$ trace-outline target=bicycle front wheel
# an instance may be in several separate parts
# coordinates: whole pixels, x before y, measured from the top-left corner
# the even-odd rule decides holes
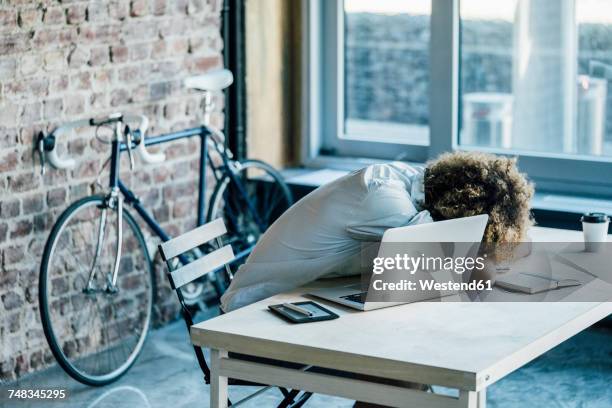
[[[109,286],[117,252],[118,228],[118,211],[108,205],[107,200],[101,196],[90,196],[77,201],[65,210],[54,226],[46,244],[41,265],[39,283],[39,298],[41,318],[46,338],[57,361],[70,376],[83,383],[96,386],[107,384],[117,379],[127,371],[136,359],[143,346],[150,324],[155,293],[154,272],[143,234],[132,216],[124,209],[122,219],[121,253],[116,285]]]

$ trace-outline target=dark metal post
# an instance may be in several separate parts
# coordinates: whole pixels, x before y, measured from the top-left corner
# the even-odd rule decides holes
[[[222,14],[222,33],[224,41],[224,64],[226,68],[232,71],[235,79],[234,83],[226,92],[225,126],[229,148],[235,153],[236,158],[243,160],[246,156],[246,65],[245,40],[245,0],[224,0]]]
[[[197,225],[199,226],[204,224],[205,222],[206,199],[205,195],[206,187],[206,180],[207,176],[206,165],[208,155],[207,146],[207,142],[208,132],[202,132],[200,139],[199,181],[198,196],[198,202]]]

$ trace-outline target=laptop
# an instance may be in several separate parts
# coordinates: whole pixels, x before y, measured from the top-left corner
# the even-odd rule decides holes
[[[389,229],[384,233],[378,253],[378,257],[385,257],[385,243],[396,243],[400,242],[413,243],[433,243],[437,242],[470,243],[481,242],[488,220],[488,214],[475,216]],[[454,291],[424,290],[408,291],[409,298],[401,302],[383,302],[367,300],[367,292],[363,292],[360,284],[351,284],[347,285],[317,289],[309,293],[310,295],[363,311],[378,309],[403,304],[416,302],[456,294]],[[451,272],[443,270],[430,273],[435,280],[443,279],[452,279]],[[465,256],[470,249],[467,245],[464,249],[457,249],[452,256],[456,257]],[[376,275],[372,275],[372,279],[378,279]]]

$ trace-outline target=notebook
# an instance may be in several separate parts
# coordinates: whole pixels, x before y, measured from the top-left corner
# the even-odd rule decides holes
[[[534,294],[565,287],[576,286],[582,285],[580,281],[572,279],[566,279],[558,280],[545,276],[528,273],[514,273],[496,279],[495,285],[504,289],[530,294]]]

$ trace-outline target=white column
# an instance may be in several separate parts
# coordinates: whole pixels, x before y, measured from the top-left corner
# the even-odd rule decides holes
[[[575,0],[518,0],[514,24],[514,45],[513,78],[514,108],[512,148],[561,153],[571,153],[575,151],[576,94],[577,68],[577,30],[575,18]]]

